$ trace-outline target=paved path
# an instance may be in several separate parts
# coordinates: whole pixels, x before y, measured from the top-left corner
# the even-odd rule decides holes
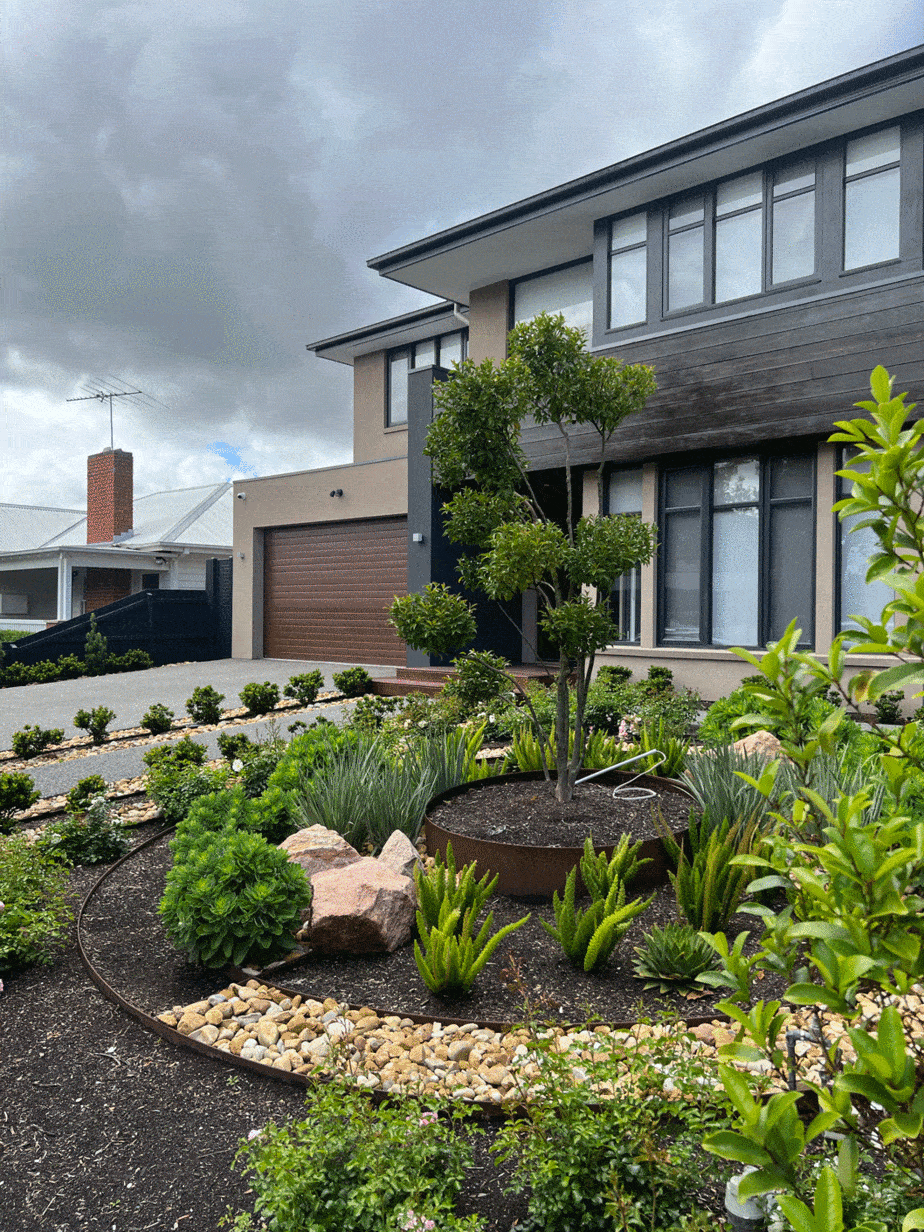
[[[291,676],[319,668],[325,676],[325,688],[333,688],[332,673],[350,665],[265,659],[261,660],[223,660],[172,665],[141,671],[0,690],[0,749],[10,749],[13,733],[28,724],[63,728],[66,739],[82,733],[73,727],[73,717],[79,709],[107,705],[117,713],[110,730],[115,731],[135,727],[152,702],[163,702],[179,717],[185,714],[185,702],[196,686],[209,684],[226,695],[225,707],[239,706],[238,693],[245,683],[269,680],[283,686]],[[26,767],[40,791],[47,796],[66,791],[89,774],[101,774],[109,783],[142,773],[144,746],[122,747],[116,745],[77,759]],[[340,705],[281,712],[275,722],[285,737],[288,725],[298,717],[307,722],[320,713],[338,722],[344,712]],[[267,731],[270,722],[264,719],[230,729],[255,737]],[[216,730],[196,737],[208,745],[211,757],[218,755]],[[395,676],[396,668],[366,665],[373,677]]]

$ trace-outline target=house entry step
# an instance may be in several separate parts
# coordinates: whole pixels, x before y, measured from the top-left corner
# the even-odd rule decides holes
[[[439,693],[446,681],[456,674],[454,669],[449,667],[401,667],[396,677],[373,681],[373,691],[376,695],[395,697],[407,696],[412,693],[421,693],[431,697]],[[527,664],[525,665],[513,665],[509,670],[511,675],[522,685],[533,679],[553,680],[553,674],[541,665]]]

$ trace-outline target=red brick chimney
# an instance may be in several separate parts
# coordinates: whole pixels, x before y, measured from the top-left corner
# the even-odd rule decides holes
[[[105,543],[133,528],[133,458],[131,453],[108,448],[100,453],[88,457],[87,468],[87,543]]]

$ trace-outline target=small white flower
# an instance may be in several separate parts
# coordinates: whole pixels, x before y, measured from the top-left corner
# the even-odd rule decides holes
[[[248,1133],[247,1137],[249,1142],[253,1140],[262,1136],[262,1129],[251,1129]]]
[[[238,773],[242,771],[244,767],[244,762],[240,759],[235,759],[232,763],[232,768],[233,772]]]

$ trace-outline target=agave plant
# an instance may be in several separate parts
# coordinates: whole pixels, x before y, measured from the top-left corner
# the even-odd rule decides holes
[[[656,926],[644,935],[642,945],[634,948],[637,958],[634,967],[635,977],[646,980],[645,991],[656,989],[661,993],[690,990],[699,986],[699,977],[705,972],[721,969],[721,959],[707,939],[690,926],[682,924],[668,924],[662,927]]]

